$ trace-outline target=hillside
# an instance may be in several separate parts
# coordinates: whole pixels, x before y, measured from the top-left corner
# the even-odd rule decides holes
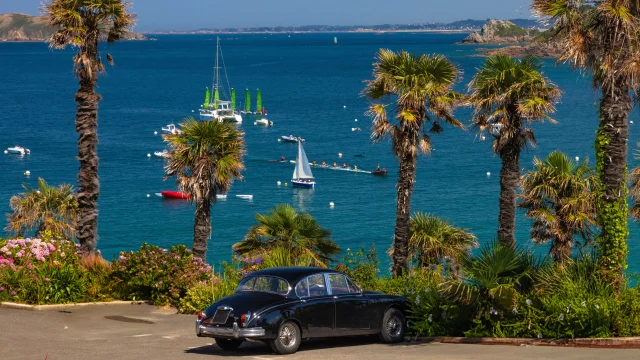
[[[484,24],[480,32],[474,32],[462,41],[463,44],[514,44],[531,42],[534,38],[540,34],[540,31],[535,29],[526,29],[515,24],[509,21],[494,20],[490,20],[485,24]]]
[[[23,14],[15,14],[0,14],[0,41],[46,41],[53,32],[53,28],[47,26],[44,16],[34,16]],[[132,32],[127,36],[127,40],[146,40],[146,36]]]

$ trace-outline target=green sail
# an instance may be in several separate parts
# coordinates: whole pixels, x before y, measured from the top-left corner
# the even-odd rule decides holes
[[[204,108],[207,109],[208,109],[210,104],[210,90],[207,86],[205,95]]]
[[[214,94],[214,108],[217,109],[218,100],[220,100],[219,96],[219,92],[218,89],[215,89]]]
[[[245,111],[248,112],[250,112],[250,107],[251,99],[250,92],[247,87],[246,92],[245,107]]]
[[[257,99],[256,108],[256,112],[258,112],[262,111],[262,99],[261,92],[258,88],[257,93]]]
[[[236,107],[236,94],[235,89],[232,88],[231,91],[231,109],[235,109]]]

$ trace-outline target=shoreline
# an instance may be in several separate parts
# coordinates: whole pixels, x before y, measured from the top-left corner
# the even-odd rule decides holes
[[[382,34],[387,33],[434,33],[457,34],[471,33],[475,30],[433,30],[422,29],[418,30],[365,30],[343,31],[276,31],[272,32],[264,31],[215,31],[194,31],[182,32],[178,31],[174,32],[169,31],[167,32],[142,32],[143,35],[228,35],[251,34],[333,34],[368,33]]]

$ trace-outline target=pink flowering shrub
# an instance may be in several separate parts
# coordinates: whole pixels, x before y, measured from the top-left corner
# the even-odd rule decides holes
[[[0,300],[39,304],[75,302],[84,299],[87,285],[89,280],[77,264],[79,259],[77,247],[74,243],[66,240],[44,239],[28,239],[20,239],[0,240]]]
[[[119,258],[112,262],[113,276],[121,285],[118,296],[125,299],[141,299],[150,300],[156,305],[163,305],[170,304],[176,306],[190,288],[200,283],[204,283],[212,279],[212,267],[200,259],[193,256],[192,252],[182,245],[171,247],[170,251],[145,243],[137,252],[121,252]]]

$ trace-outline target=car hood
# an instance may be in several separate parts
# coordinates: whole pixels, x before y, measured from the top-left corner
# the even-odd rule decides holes
[[[255,313],[266,307],[276,305],[288,301],[288,297],[281,295],[272,293],[247,291],[249,292],[239,292],[219,300],[213,304],[205,311],[205,315],[208,317],[213,315],[218,307],[223,306],[227,306],[233,308],[233,315],[237,317],[248,312]]]

